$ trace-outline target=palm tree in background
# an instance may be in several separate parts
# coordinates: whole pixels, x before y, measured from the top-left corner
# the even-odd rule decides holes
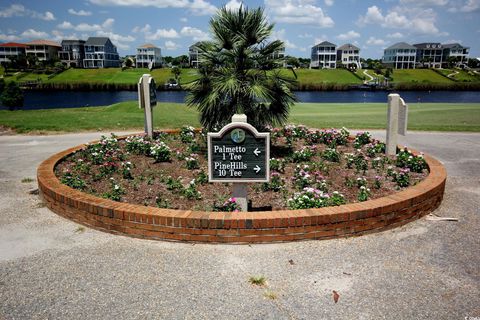
[[[273,54],[284,48],[283,42],[278,40],[269,42],[268,37],[272,34],[273,24],[268,23],[261,8],[250,10],[242,6],[236,10],[230,10],[224,7],[211,19],[210,24],[214,40],[201,42],[197,45],[200,62],[198,72],[200,77],[196,80],[187,85],[187,104],[198,108],[202,125],[209,130],[220,127],[229,122],[234,113],[243,113],[247,115],[248,122],[261,130],[269,125],[274,126],[284,124],[287,120],[290,108],[296,100],[291,88],[296,81],[278,68],[283,65],[283,60]]]

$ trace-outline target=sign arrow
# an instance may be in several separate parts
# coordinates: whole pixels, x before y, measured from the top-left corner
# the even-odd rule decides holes
[[[261,152],[257,147],[253,152],[257,157],[258,157]]]
[[[254,170],[256,173],[257,175],[260,171],[261,169],[257,164],[254,168]]]

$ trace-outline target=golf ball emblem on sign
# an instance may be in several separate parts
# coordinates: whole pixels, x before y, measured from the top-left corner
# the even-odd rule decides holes
[[[242,129],[238,128],[233,130],[232,131],[230,135],[233,142],[237,144],[242,143],[245,139],[245,131]]]

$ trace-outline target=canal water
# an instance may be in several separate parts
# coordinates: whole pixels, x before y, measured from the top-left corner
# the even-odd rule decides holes
[[[66,108],[73,108],[89,106],[103,106],[125,101],[133,100],[137,100],[137,91],[54,91],[50,92],[40,91],[27,91],[25,94],[24,110],[41,109]],[[384,91],[373,91],[352,90],[348,91],[299,91],[295,93],[300,102],[312,103],[386,103],[388,94],[392,92]],[[429,102],[440,103],[480,103],[480,91],[401,91],[398,92],[407,103],[425,103]],[[157,101],[162,102],[168,102],[183,103],[186,95],[185,91],[157,91]]]

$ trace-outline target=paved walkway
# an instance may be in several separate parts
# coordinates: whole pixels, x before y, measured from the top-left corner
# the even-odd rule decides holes
[[[374,77],[370,75],[366,69],[363,71],[363,74],[369,78],[367,81],[373,81],[374,79]]]
[[[444,163],[448,172],[446,194],[443,204],[435,213],[441,216],[456,217],[459,222],[434,222],[421,219],[398,229],[357,238],[264,245],[197,245],[144,240],[112,235],[82,227],[53,213],[44,207],[37,196],[28,193],[36,188],[36,182],[22,183],[23,178],[35,178],[37,165],[53,153],[98,138],[100,133],[44,136],[0,136],[0,319],[381,319],[460,319],[480,317],[480,215],[479,211],[480,181],[480,134],[444,133],[410,133],[401,143],[431,154]],[[266,287],[256,287],[248,283],[249,276],[262,275],[267,279]],[[338,303],[334,303],[332,296],[333,289],[340,295]]]

